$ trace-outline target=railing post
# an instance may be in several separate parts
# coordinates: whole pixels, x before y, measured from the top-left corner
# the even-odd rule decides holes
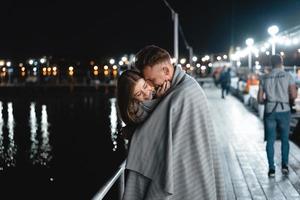
[[[125,184],[125,172],[124,172],[120,175],[119,180],[119,200],[122,200],[124,192]]]

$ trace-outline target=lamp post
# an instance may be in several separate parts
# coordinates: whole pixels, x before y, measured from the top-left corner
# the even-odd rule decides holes
[[[172,18],[174,23],[174,28],[173,26],[174,30],[174,54],[175,66],[178,62],[179,57],[179,43],[178,34],[179,28],[178,13],[175,12],[172,8],[167,1],[168,0],[164,0],[165,5],[168,7],[172,14]]]
[[[278,26],[274,25],[272,27],[271,25],[268,29],[268,32],[271,36],[272,52],[272,55],[275,55],[276,51],[275,50],[276,38],[276,34],[277,34],[279,30]]]
[[[254,40],[252,38],[248,38],[247,40],[246,38],[246,44],[248,48],[248,64],[249,70],[253,71],[252,70],[252,47],[254,43]]]

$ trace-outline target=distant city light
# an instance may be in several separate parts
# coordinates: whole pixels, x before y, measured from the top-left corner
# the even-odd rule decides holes
[[[176,63],[177,59],[176,58],[172,58],[171,61],[172,64]]]
[[[96,63],[93,61],[94,60],[90,61],[90,65],[94,65]]]
[[[0,60],[0,67],[4,66],[5,65],[5,61],[4,60]]]
[[[34,67],[33,70],[35,73],[37,71],[37,67]]]
[[[259,61],[255,61],[255,65],[259,65]]]
[[[195,62],[199,59],[195,56],[193,56],[192,60]]]
[[[254,39],[253,38],[250,38],[246,39],[246,45],[248,46],[252,46],[254,43]]]
[[[299,52],[297,53],[300,53],[300,49],[296,50]]]
[[[23,63],[19,63],[19,67],[23,67]]]
[[[98,66],[94,66],[93,68],[95,71],[98,70]]]
[[[217,60],[220,61],[221,60],[221,56],[217,56]]]
[[[209,63],[208,66],[211,67],[213,66],[212,63]]]
[[[3,72],[6,72],[6,68],[4,66],[2,69]]]
[[[42,71],[45,72],[48,70],[45,68],[43,68]]]
[[[112,66],[115,62],[115,60],[114,59],[110,59],[109,62]]]
[[[272,36],[275,36],[279,31],[279,30],[278,26],[274,25],[272,27],[271,25],[268,29],[268,33]]]
[[[73,71],[74,69],[73,65],[72,67],[71,65],[68,69],[70,70],[68,71]]]
[[[30,59],[29,62],[30,65],[33,65],[34,61],[35,60]]]
[[[280,51],[280,55],[283,56],[286,54],[282,51],[281,53]]]
[[[201,66],[200,63],[197,63],[196,66],[198,68],[202,67]]]
[[[255,66],[257,70],[260,70],[261,69],[261,65],[257,65]]]
[[[201,65],[201,70],[206,70],[207,67],[203,65],[202,67]]]
[[[40,63],[44,64],[46,61],[46,59],[45,58],[41,58],[40,61]]]
[[[36,62],[35,60],[34,65],[37,66],[38,64],[37,60]]]
[[[266,51],[266,55],[270,55],[270,52],[268,51]]]
[[[104,67],[104,70],[108,70],[108,66],[106,64]]]
[[[57,67],[55,65],[52,69],[54,72],[57,71]]]
[[[237,61],[237,66],[240,67],[241,66],[241,62],[239,61]]]
[[[22,67],[21,70],[23,72],[25,72],[25,67]]]
[[[189,68],[192,66],[188,63],[187,65],[186,63],[186,67]]]
[[[186,62],[186,60],[187,59],[184,58],[180,59],[180,63],[183,64],[187,63]]]
[[[119,61],[119,65],[121,66],[125,64],[124,63],[121,59],[121,61]]]
[[[116,70],[118,68],[117,65],[113,65],[113,69]]]
[[[7,67],[10,67],[11,66],[11,62],[9,61],[7,61],[6,64]]]
[[[51,72],[52,69],[50,68],[52,67],[48,67],[47,70],[49,72]]]
[[[120,59],[124,62],[125,62],[129,59],[128,58],[124,56]]]
[[[227,60],[226,59],[228,58],[227,55],[223,55],[223,59]]]

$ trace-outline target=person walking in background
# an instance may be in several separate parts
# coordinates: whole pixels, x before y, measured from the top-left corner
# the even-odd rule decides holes
[[[277,129],[280,135],[281,143],[281,158],[282,156],[281,164],[282,173],[286,175],[289,173],[288,165],[289,147],[289,127],[291,115],[290,112],[289,99],[294,100],[297,96],[296,86],[295,81],[289,73],[284,71],[283,62],[283,58],[279,55],[273,55],[271,58],[272,71],[268,74],[261,78],[259,87],[258,96],[258,102],[265,105],[264,123],[265,131],[266,149],[269,168],[268,177],[275,177],[274,149],[274,145],[276,138]]]
[[[225,65],[224,67],[220,77],[221,91],[221,96],[224,100],[225,98],[225,93],[224,95],[225,91],[227,96],[228,94],[230,89],[231,81],[231,76],[230,71],[231,73],[231,68],[228,68],[227,71]]]

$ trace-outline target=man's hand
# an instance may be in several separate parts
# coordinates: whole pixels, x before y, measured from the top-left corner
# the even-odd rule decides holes
[[[171,85],[170,81],[165,81],[162,86],[159,87],[156,92],[156,96],[159,97],[163,96],[168,89],[169,89]]]

